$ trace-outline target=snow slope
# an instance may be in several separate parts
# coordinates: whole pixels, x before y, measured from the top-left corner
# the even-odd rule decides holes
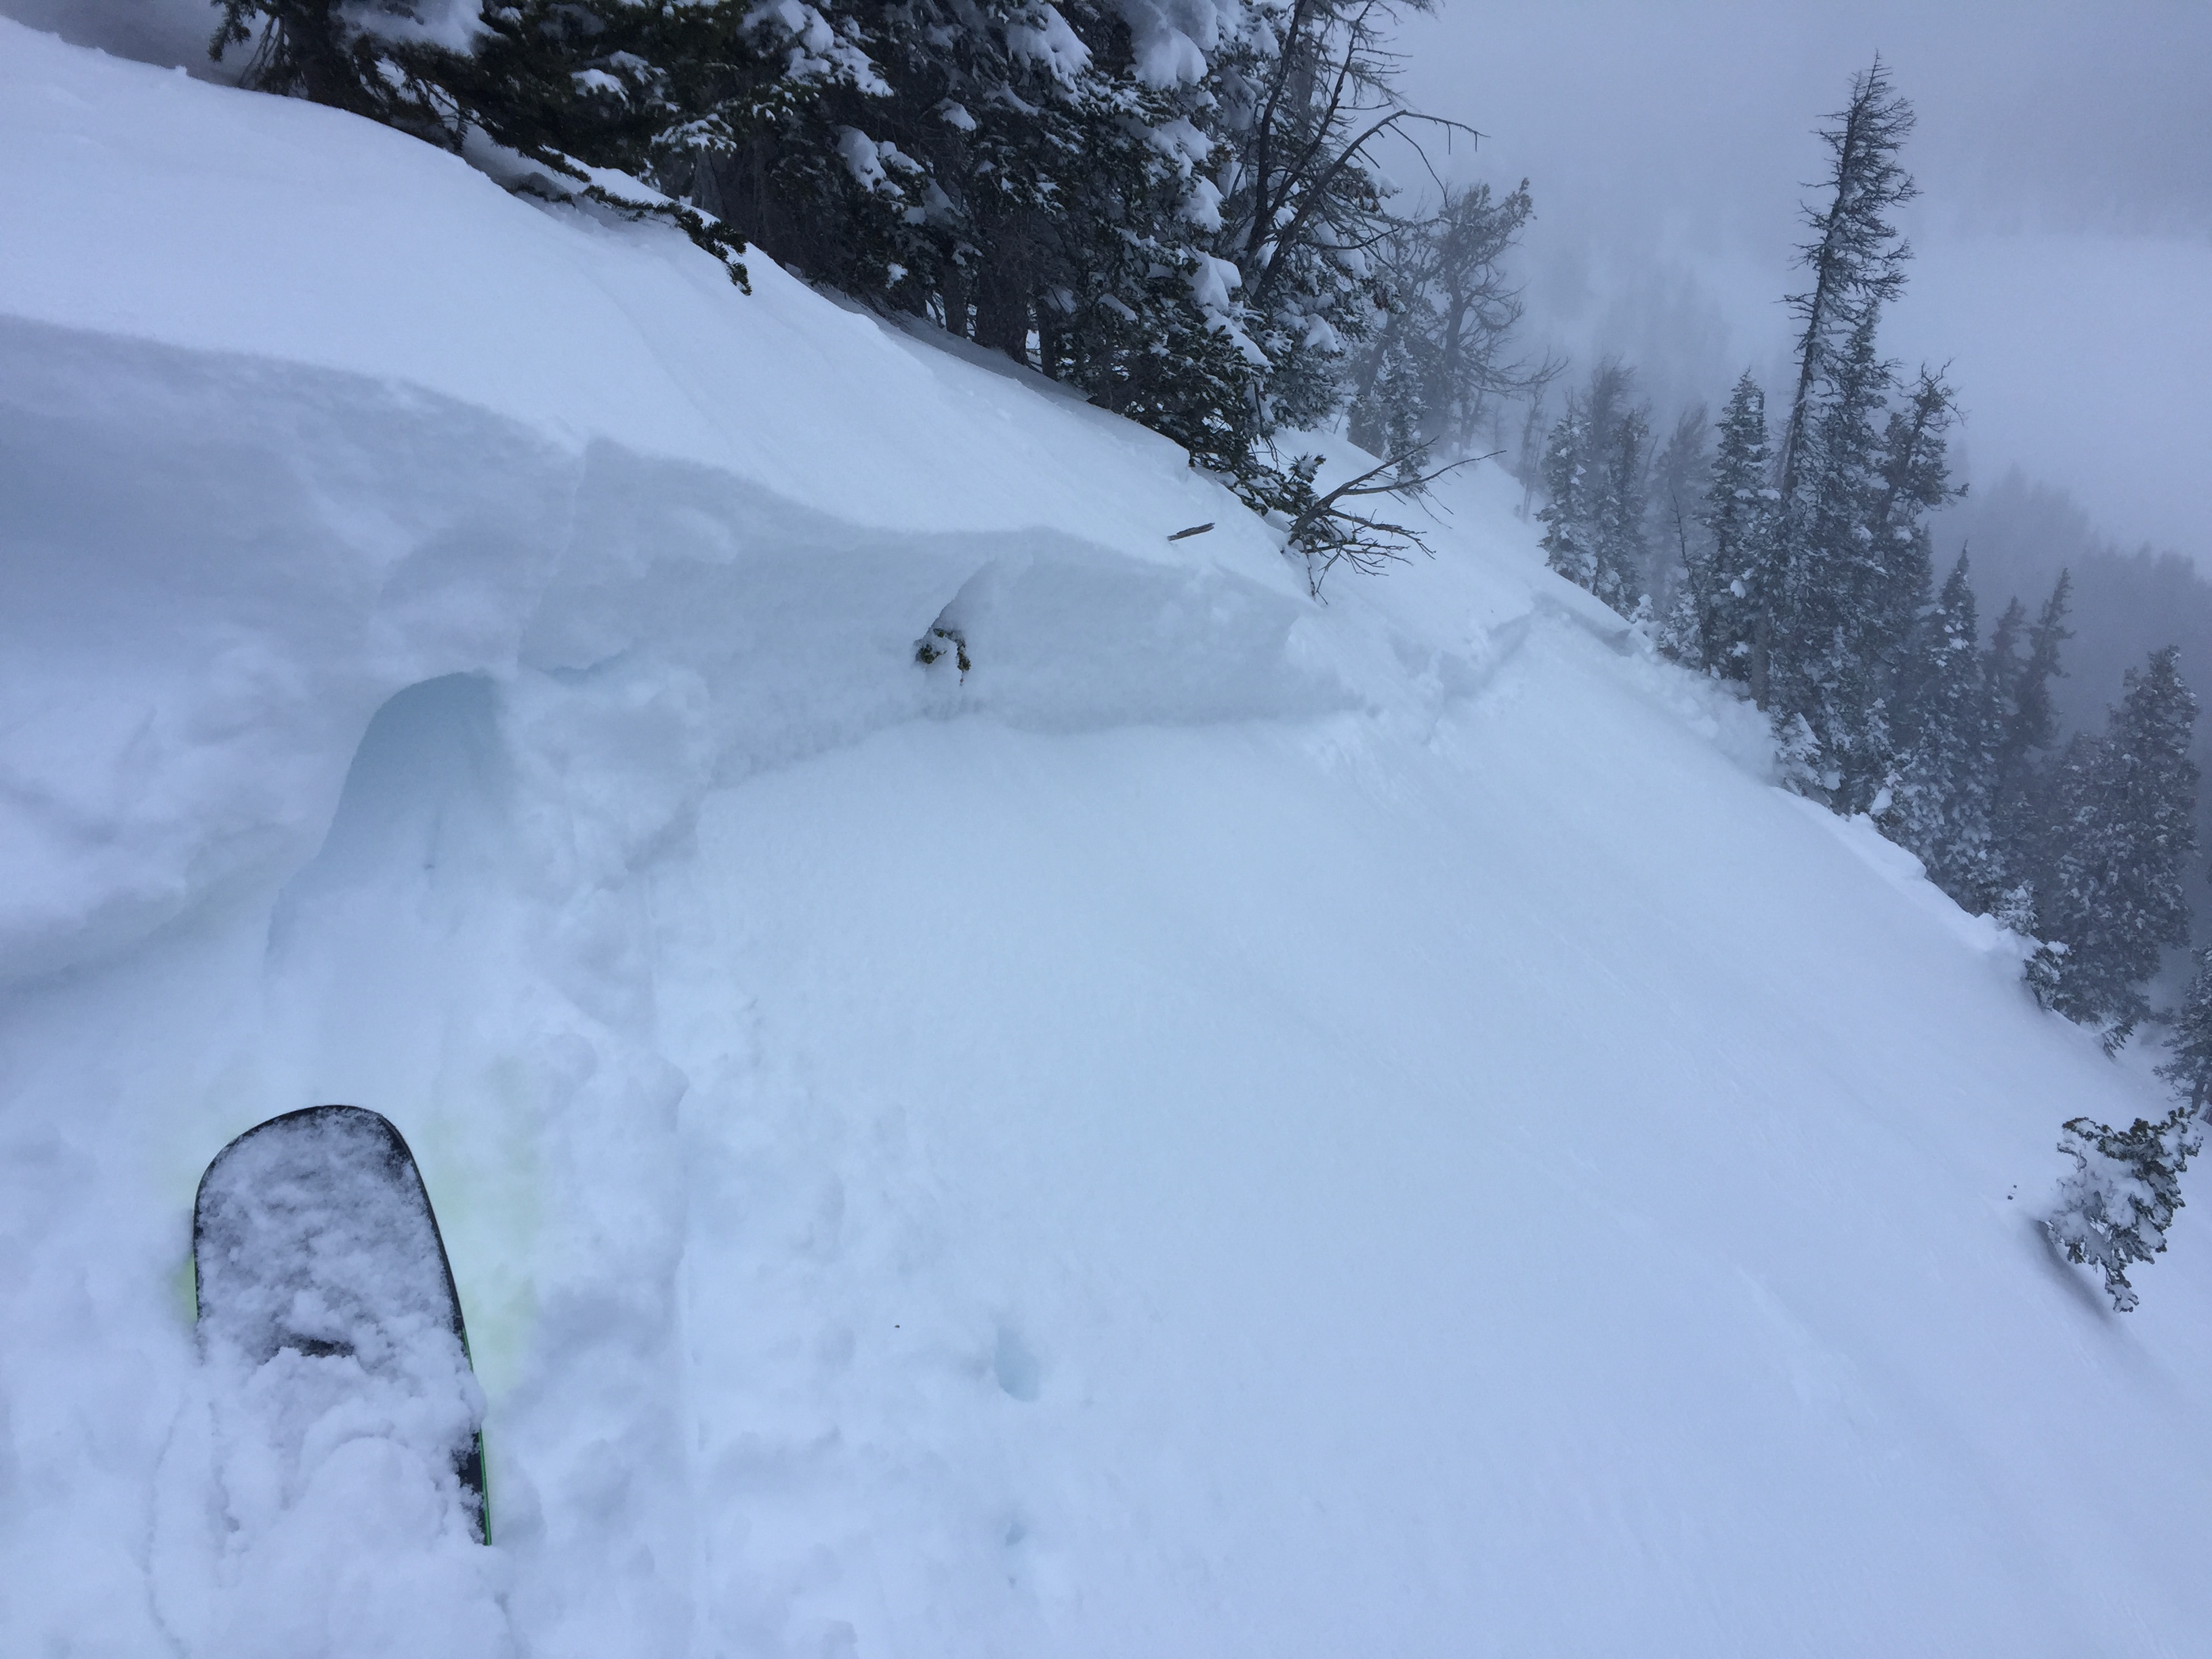
[[[211,87],[0,23],[0,1650],[41,1654],[995,1655],[2184,1655],[2204,1650],[2212,1246],[2192,1209],[2124,1321],[2039,1243],[2062,1118],[2151,1111],[2154,1092],[2024,996],[2007,936],[1955,912],[1887,846],[1768,787],[1754,727],[1542,569],[1495,475],[1458,485],[1437,560],[1310,601],[1268,535],[1157,437],[836,307],[756,258],[751,299],[673,234],[526,204],[428,148],[330,112]],[[258,1450],[196,1355],[185,1267],[192,1184],[224,1140],[264,1117],[325,1099],[375,1106],[405,1131],[440,1211],[485,1392],[495,1547],[471,1544],[391,1425],[334,1412]],[[933,623],[963,632],[974,667],[913,659]]]

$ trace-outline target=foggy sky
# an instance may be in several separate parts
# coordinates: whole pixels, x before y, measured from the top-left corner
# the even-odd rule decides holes
[[[1744,367],[1778,386],[1789,337],[1779,295],[1801,284],[1790,260],[1805,234],[1798,206],[1825,159],[1813,129],[1846,99],[1850,75],[1880,52],[1920,118],[1904,158],[1923,190],[1903,219],[1916,254],[1906,295],[1885,322],[1883,349],[1908,363],[1948,361],[1968,418],[1962,444],[1972,476],[1992,481],[2010,464],[2071,491],[2113,539],[2179,548],[2212,567],[2212,7],[2199,0],[1829,4],[1534,0],[1509,5],[1444,0],[1436,15],[1404,25],[1404,89],[1415,106],[1469,121],[1486,135],[1472,159],[1462,140],[1439,169],[1504,186],[1528,177],[1538,212],[1520,257],[1534,334],[1571,351],[1580,371],[1604,350],[1633,362],[1662,411],[1698,397],[1717,404]],[[1410,161],[1391,169],[1407,185],[1425,182]]]

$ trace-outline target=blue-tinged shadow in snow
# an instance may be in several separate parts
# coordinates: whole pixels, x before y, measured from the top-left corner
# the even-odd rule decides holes
[[[271,924],[271,950],[280,953],[297,938],[305,915],[348,893],[373,893],[383,907],[404,904],[422,921],[436,892],[481,874],[501,841],[507,769],[498,730],[495,689],[481,675],[457,672],[420,683],[394,694],[372,719],[356,751],[329,830],[319,852],[283,890]]]

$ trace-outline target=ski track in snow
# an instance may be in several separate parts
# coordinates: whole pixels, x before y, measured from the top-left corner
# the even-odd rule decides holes
[[[2207,1629],[2205,1391],[2212,1249],[2191,1209],[2124,1322],[2034,1231],[2063,1118],[2152,1111],[2149,1085],[2027,1000],[2009,937],[1948,905],[1895,849],[1771,789],[1756,718],[1649,654],[1617,617],[1544,572],[1495,472],[1451,483],[1439,557],[1310,601],[1264,531],[1158,439],[851,314],[758,261],[750,301],[677,237],[526,205],[428,149],[326,111],[207,87],[0,27],[0,1650],[36,1654],[514,1655],[2187,1654]],[[230,1135],[283,1109],[343,1099],[385,1111],[409,1136],[441,1216],[484,1388],[495,1547],[468,1545],[386,1430],[325,1411],[271,1452],[194,1347],[186,1261],[192,1183]],[[961,630],[975,666],[913,658],[933,623]]]

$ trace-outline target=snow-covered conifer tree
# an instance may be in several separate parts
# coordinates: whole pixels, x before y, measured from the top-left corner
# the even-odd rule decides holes
[[[1658,648],[1671,659],[1702,666],[1698,607],[1690,579],[1692,568],[1711,567],[1711,539],[1701,509],[1711,483],[1708,410],[1701,404],[1682,411],[1651,462],[1648,490],[1650,516],[1650,590],[1658,625]]]
[[[1994,626],[1984,657],[1984,693],[1992,727],[1993,757],[2002,757],[2012,742],[2020,718],[2020,700],[2027,663],[2022,654],[2028,632],[2026,608],[2016,596],[2010,598]]]
[[[1933,547],[1926,515],[1964,495],[1965,489],[1950,483],[1948,434],[1958,418],[1954,389],[1940,375],[1923,366],[1899,405],[1891,410],[1883,435],[1879,489],[1869,520],[1863,599],[1868,650],[1893,675],[1900,672],[1933,591]]]
[[[1968,580],[1968,560],[1963,550],[1933,608],[1919,624],[1912,667],[1900,713],[1901,744],[1893,805],[1883,821],[1885,830],[1922,859],[1935,883],[1970,909],[1979,910],[1996,902],[1989,855],[1990,782],[1994,758],[1986,677],[1980,656],[1975,602]]]
[[[2169,1046],[2171,1058],[2157,1070],[2172,1084],[2177,1095],[2193,1111],[2203,1116],[2212,1105],[2212,948],[2197,952],[2191,983],[2177,1018]]]
[[[2014,694],[2013,716],[2006,735],[2006,748],[2016,764],[2053,741],[2058,728],[2050,682],[2063,674],[2059,660],[2063,642],[2072,633],[2064,624],[2070,605],[2071,574],[2062,569],[2028,634],[2028,656]]]
[[[1427,10],[1431,0],[1198,0],[1168,9],[1119,0],[524,0],[480,9],[470,0],[222,0],[218,46],[259,40],[251,83],[348,107],[458,150],[475,133],[538,164],[522,185],[672,221],[745,280],[738,257],[751,242],[791,269],[883,309],[931,318],[1171,437],[1259,511],[1283,513],[1310,570],[1383,561],[1420,538],[1346,506],[1352,497],[1420,487],[1419,475],[1316,491],[1313,466],[1274,453],[1279,428],[1316,424],[1344,404],[1346,356],[1377,327],[1376,250],[1389,235],[1390,185],[1372,152],[1421,125],[1459,126],[1408,109],[1397,96],[1387,33],[1399,12]],[[1534,378],[1498,356],[1519,305],[1496,264],[1528,215],[1525,189],[1498,201],[1479,189],[1449,193],[1435,240],[1434,329],[1386,353],[1402,428],[1419,404],[1425,442],[1440,419],[1470,428],[1487,397]]]
[[[245,84],[346,108],[457,152],[472,131],[537,166],[523,170],[533,191],[548,187],[634,216],[652,215],[672,221],[745,283],[743,236],[690,199],[701,163],[762,108],[799,108],[832,87],[870,82],[873,73],[854,32],[834,30],[811,5],[755,8],[740,0],[699,0],[687,7],[646,8],[616,0],[522,0],[482,10],[469,0],[391,0],[378,5],[334,5],[328,0],[218,0],[222,17],[210,50],[256,41]]]
[[[1419,357],[1420,342],[1405,327],[1393,327],[1376,343],[1375,375],[1365,397],[1354,410],[1358,418],[1351,426],[1352,435],[1382,459],[1396,461],[1401,477],[1418,477],[1427,447],[1428,409],[1425,376]]]
[[[1581,586],[1594,588],[1598,568],[1595,549],[1592,442],[1586,408],[1578,394],[1570,394],[1565,412],[1552,428],[1544,451],[1540,473],[1547,501],[1537,515],[1547,529],[1541,542],[1550,568]]]
[[[1831,155],[1825,205],[1806,210],[1814,238],[1800,250],[1814,283],[1789,301],[1798,318],[1797,375],[1777,462],[1776,579],[1753,629],[1747,673],[1754,697],[1781,733],[1802,721],[1820,750],[1806,778],[1812,793],[1841,812],[1868,811],[1887,784],[1893,759],[1887,702],[1905,641],[1898,625],[1899,587],[1908,588],[1911,532],[1891,511],[1910,496],[1911,420],[1901,429],[1887,418],[1895,370],[1875,349],[1881,308],[1901,290],[1909,251],[1887,216],[1915,191],[1897,158],[1914,118],[1879,60],[1854,81],[1850,101],[1820,134]]]
[[[2189,752],[2197,700],[2179,678],[2176,647],[2154,652],[2142,670],[2128,672],[2125,695],[2100,738],[2077,737],[2067,748],[2052,781],[2036,888],[2039,937],[2066,947],[2031,964],[2031,981],[2042,1001],[2078,1022],[2102,1024],[2108,1048],[2123,1045],[2148,1008],[2142,988],[2157,971],[2162,949],[2188,943],[2188,912],[2182,873],[2193,852],[2197,769]]]
[[[1838,387],[1863,332],[1869,356],[1873,325],[1882,307],[1902,290],[1910,250],[1885,216],[1917,192],[1897,158],[1916,118],[1909,104],[1897,94],[1878,58],[1870,70],[1855,77],[1850,101],[1819,134],[1831,155],[1826,206],[1806,210],[1814,240],[1801,248],[1801,260],[1813,274],[1813,286],[1788,300],[1801,324],[1796,356],[1798,373],[1781,444],[1778,474],[1784,538],[1793,544],[1806,534],[1822,509],[1823,466],[1814,445],[1823,406],[1838,401]]]
[[[2117,1311],[2132,1311],[2140,1300],[2128,1278],[2127,1267],[2163,1252],[2172,1218],[2183,1204],[2179,1182],[2191,1158],[2201,1149],[2202,1130],[2191,1107],[2180,1106],[2155,1125],[2139,1118],[2124,1132],[2082,1117],[2065,1123],[2059,1149],[2075,1160],[2075,1169],[2061,1180],[2057,1210],[2043,1224],[2069,1261],[2098,1267]]]
[[[1595,368],[1587,388],[1569,396],[1567,412],[1554,427],[1545,453],[1544,477],[1549,500],[1539,516],[1547,527],[1543,544],[1552,568],[1589,590],[1625,617],[1633,614],[1646,591],[1645,479],[1650,463],[1649,412],[1632,400],[1633,372],[1613,359]]]
[[[1244,460],[1265,365],[1245,334],[1236,270],[1210,251],[1221,226],[1204,48],[1170,29],[1186,50],[1164,54],[1114,6],[1087,0],[884,3],[841,4],[831,35],[866,49],[873,76],[842,80],[812,98],[763,106],[713,161],[714,200],[756,243],[806,275],[884,308],[933,317],[948,330],[1081,387],[1096,403],[1168,433],[1204,465],[1231,471]]]
[[[1765,702],[1778,731],[1802,718],[1820,746],[1812,793],[1842,814],[1866,811],[1887,781],[1893,757],[1886,697],[1890,665],[1885,625],[1890,615],[1887,569],[1871,524],[1881,498],[1884,456],[1879,427],[1894,371],[1875,351],[1874,312],[1864,312],[1830,373],[1814,426],[1797,446],[1802,496],[1796,520],[1782,525],[1777,589],[1766,631]]]
[[[1633,615],[1649,590],[1648,553],[1645,535],[1648,510],[1646,483],[1650,459],[1650,427],[1647,409],[1627,402],[1628,373],[1625,368],[1602,403],[1593,391],[1593,425],[1600,440],[1595,459],[1599,483],[1595,527],[1596,574],[1593,592],[1623,616]]]
[[[1991,640],[1987,664],[1993,748],[1990,790],[1992,879],[2008,891],[2032,884],[2036,872],[2042,791],[2041,759],[2057,735],[2050,682],[2062,674],[2060,649],[2070,634],[2064,625],[2070,597],[2070,576],[2062,569],[2034,624],[2027,624],[2025,610],[2015,599],[2002,616]],[[2023,639],[2027,648],[2024,660],[2019,653]]]
[[[1721,422],[1704,517],[1710,538],[1710,556],[1690,566],[1688,586],[1697,609],[1700,667],[1721,678],[1741,682],[1750,679],[1754,647],[1775,582],[1777,491],[1771,480],[1771,459],[1763,391],[1747,370],[1732,392]]]

